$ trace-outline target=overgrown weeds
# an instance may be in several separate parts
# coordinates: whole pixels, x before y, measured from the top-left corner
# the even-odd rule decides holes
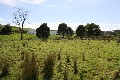
[[[32,52],[32,56],[31,58],[28,52],[27,54],[26,52],[24,61],[22,65],[22,69],[21,80],[38,80],[38,65],[36,64],[38,64],[37,60],[37,56],[33,53]]]
[[[120,69],[118,69],[117,72],[114,73],[114,77],[113,80],[120,80]]]
[[[63,74],[64,76],[64,80],[68,80],[68,68],[66,63],[64,72]]]
[[[9,69],[8,71],[9,67],[9,63],[8,65],[7,63],[3,65],[2,69],[2,73],[0,74],[0,78],[1,78],[5,77],[9,75]]]
[[[58,67],[58,72],[62,72],[62,62],[60,60]]]
[[[0,75],[0,79],[3,78],[4,78],[9,75],[9,69],[10,63],[10,59],[7,57],[0,56],[0,68],[1,72]]]
[[[74,62],[74,74],[77,74],[78,72],[77,63],[77,59],[75,57]]]
[[[60,60],[61,59],[61,55],[59,50],[58,56],[58,60]]]
[[[52,53],[48,55],[44,62],[43,72],[44,74],[43,75],[43,79],[46,80],[51,80],[51,79],[53,76],[53,71],[55,63],[56,56],[55,53]]]

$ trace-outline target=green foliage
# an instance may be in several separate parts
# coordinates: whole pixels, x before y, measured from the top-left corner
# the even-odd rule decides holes
[[[1,30],[0,34],[4,35],[8,35],[11,34],[12,30],[12,26],[11,28],[10,24],[8,24],[4,26]]]
[[[21,80],[38,80],[38,66],[37,63],[38,65],[36,58],[36,56],[33,52],[32,55],[31,59],[28,52],[27,54],[26,52],[24,61],[22,65],[22,69]]]
[[[77,29],[76,30],[77,37],[83,38],[81,37],[85,36],[85,32],[86,33],[84,25],[79,25]]]
[[[64,78],[64,80],[69,80],[68,77],[68,69],[67,65],[65,65],[64,74],[63,72]]]
[[[9,74],[9,67],[11,63],[9,56],[6,56],[2,54],[0,54],[0,80],[8,76]]]
[[[93,23],[89,24],[88,24],[85,26],[87,30],[87,34],[89,37],[94,36],[100,36],[101,32],[99,25],[97,25]]]
[[[77,60],[75,57],[74,62],[74,74],[77,74],[78,72]]]
[[[97,25],[93,23],[89,24],[85,25],[87,26],[81,25],[80,24],[76,30],[77,37],[83,38],[81,37],[88,35],[86,36],[91,37],[96,36],[97,37],[101,35],[101,31],[99,25]]]
[[[9,64],[4,64],[2,68],[2,73],[0,74],[0,78],[1,78],[5,77],[9,75],[9,69],[8,71],[9,67]]]
[[[112,80],[119,80],[120,78],[120,69],[118,69],[114,74],[114,76]]]
[[[58,30],[58,34],[63,36],[63,39],[66,33],[67,25],[68,24],[62,23],[61,23],[60,25],[59,23]]]
[[[19,41],[20,34],[12,34],[10,35],[0,35],[0,41]],[[23,40],[29,40],[36,39],[36,36],[33,34],[23,34],[24,37]]]
[[[44,66],[43,71],[44,75],[43,76],[44,80],[51,80],[51,79],[53,76],[53,70],[55,63],[55,56],[56,58],[55,54],[49,54],[44,62]]]
[[[58,35],[50,35],[49,38],[51,40],[61,40],[60,36]]]
[[[73,35],[73,31],[71,27],[67,27],[66,31],[66,35],[69,37],[71,37]]]
[[[47,39],[50,35],[50,29],[47,25],[47,23],[43,23],[40,27],[36,29],[36,35],[38,38]]]
[[[19,40],[19,34],[13,34],[11,35],[0,35],[0,75],[2,72],[2,67],[4,67],[4,64],[7,63],[9,64],[9,68],[5,70],[7,70],[9,71],[9,75],[2,78],[4,80],[20,80],[20,77],[21,79],[24,73],[25,75],[23,76],[27,76],[30,75],[29,72],[31,72],[31,70],[33,70],[31,74],[31,76],[32,75],[36,73],[36,69],[39,74],[37,77],[38,80],[42,80],[45,78],[45,74],[52,74],[51,80],[62,80],[66,79],[71,80],[108,80],[119,79],[120,59],[120,48],[120,44],[115,41],[117,40],[110,40],[110,42],[107,41],[109,40],[82,40],[76,39],[78,38],[71,40],[65,39],[57,40],[53,39],[48,39],[46,42],[39,39],[35,39],[36,36],[35,35],[25,34],[23,35],[25,36],[23,40]],[[52,57],[53,58],[47,57],[52,54],[50,53],[56,53],[51,56],[55,56],[54,58]],[[32,53],[34,53],[38,56],[36,57],[35,55],[32,59]],[[25,55],[23,60],[22,58],[21,60],[22,55],[21,53],[23,53]],[[54,64],[53,68],[51,64],[53,62]],[[25,54],[27,53],[29,53],[29,56]],[[6,63],[6,59],[10,61],[8,61]],[[21,66],[21,64],[24,64],[24,66]],[[47,68],[45,68],[45,64],[46,66]],[[56,55],[57,53],[57,57]]]

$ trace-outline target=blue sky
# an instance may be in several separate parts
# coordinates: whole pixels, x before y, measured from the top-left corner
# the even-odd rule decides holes
[[[94,23],[98,24],[102,30],[111,30],[120,29],[120,0],[0,0],[0,24],[4,24],[11,23],[11,25],[16,25],[12,23],[13,19],[12,13],[15,12],[15,7],[19,7],[24,9],[25,10],[29,11],[28,16],[28,17],[27,21],[31,23],[29,25],[26,21],[25,26],[25,27],[29,27],[34,29],[39,27],[43,22],[48,23],[48,25],[53,31],[53,29],[57,29],[59,24],[64,22],[65,23],[74,30],[81,24]]]

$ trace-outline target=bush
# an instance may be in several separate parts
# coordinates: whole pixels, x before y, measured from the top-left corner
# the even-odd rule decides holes
[[[11,28],[10,24],[5,25],[3,28],[2,28],[0,33],[3,35],[7,35],[11,34],[12,30],[12,26]]]
[[[2,78],[9,75],[9,69],[8,71],[9,67],[9,64],[4,64],[4,66],[2,68],[2,73],[0,74],[0,78]]]
[[[9,57],[8,57],[1,55],[0,56],[0,67],[1,73],[0,74],[0,78],[3,78],[9,75],[9,69],[10,61]]]
[[[44,75],[43,76],[44,80],[51,80],[51,79],[53,75],[53,70],[55,63],[55,56],[56,58],[55,54],[49,54],[45,60],[44,63],[43,71]]]
[[[21,80],[38,80],[38,67],[36,57],[34,53],[32,53],[32,57],[30,59],[29,53],[26,53],[24,63],[23,61],[22,67],[22,71]]]

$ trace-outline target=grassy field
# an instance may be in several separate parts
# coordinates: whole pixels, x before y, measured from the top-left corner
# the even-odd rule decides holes
[[[59,40],[54,40],[50,39],[46,41],[40,41],[42,40],[36,38],[35,35],[24,34],[24,40],[19,40],[19,34],[14,35],[5,36],[0,35],[0,72],[1,74],[4,66],[7,70],[9,74],[6,76],[0,79],[7,80],[20,80],[21,78],[24,80],[25,77],[32,74],[32,75],[37,74],[37,76],[38,80],[44,80],[48,79],[55,80],[119,80],[120,74],[120,43],[111,40],[110,43],[107,39],[106,41],[102,40],[81,40],[77,39],[69,40],[65,39]],[[30,73],[30,69],[33,69],[34,74]],[[7,66],[6,68],[5,66],[6,64]],[[34,80],[36,79],[32,79],[30,80]]]

